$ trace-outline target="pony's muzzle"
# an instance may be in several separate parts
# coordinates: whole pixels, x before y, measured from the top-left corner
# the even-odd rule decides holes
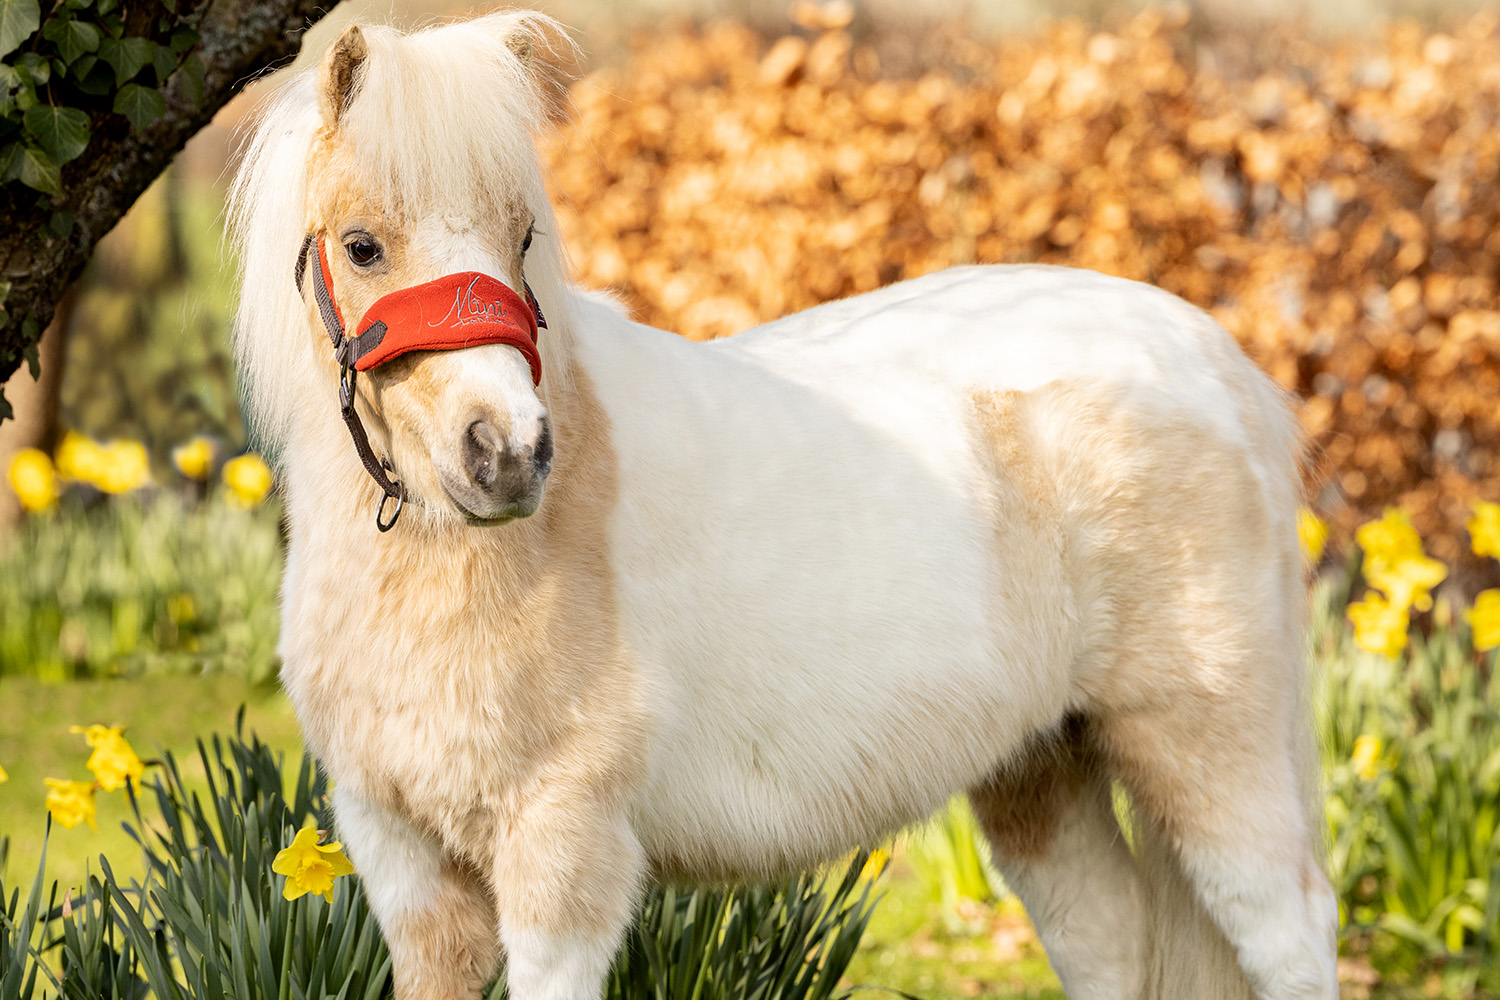
[[[462,434],[460,456],[467,480],[462,489],[453,491],[455,502],[471,516],[484,520],[530,516],[540,504],[546,477],[550,471],[553,458],[553,445],[549,418],[543,413],[524,428],[513,428],[511,434],[503,434],[491,421],[481,417],[470,422]]]

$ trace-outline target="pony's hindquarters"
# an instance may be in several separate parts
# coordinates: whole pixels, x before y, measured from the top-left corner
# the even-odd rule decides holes
[[[1188,407],[1123,386],[1057,383],[1006,399],[1008,441],[996,444],[997,471],[1003,477],[1021,451],[1043,470],[1065,530],[1065,550],[1083,621],[1083,647],[1075,665],[1076,721],[974,791],[973,797],[1002,869],[1035,917],[1071,998],[1143,997],[1165,1000],[1258,996],[1264,1000],[1332,1000],[1337,994],[1335,963],[1336,904],[1318,862],[1316,794],[1303,662],[1304,592],[1295,532],[1297,439],[1290,416],[1276,391],[1236,352],[1224,368],[1226,399],[1243,433],[1229,438]],[[1135,852],[1125,851],[1108,792],[1115,779],[1128,791],[1137,823]]]

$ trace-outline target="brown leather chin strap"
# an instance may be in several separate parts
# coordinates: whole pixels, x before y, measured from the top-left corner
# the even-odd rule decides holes
[[[313,264],[313,287],[316,304],[340,364],[339,387],[340,412],[364,468],[382,491],[383,495],[376,514],[376,526],[382,532],[389,531],[398,520],[407,498],[402,481],[386,474],[395,470],[388,463],[376,457],[355,406],[357,372],[348,361],[347,340],[339,311],[332,295],[320,244],[311,233],[305,237],[293,273],[300,293],[310,256]],[[387,520],[385,510],[389,500],[395,500],[395,506]]]

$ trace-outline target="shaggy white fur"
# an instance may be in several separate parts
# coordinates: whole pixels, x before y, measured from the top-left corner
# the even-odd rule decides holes
[[[263,113],[235,186],[233,217],[244,274],[235,341],[251,419],[282,470],[291,542],[283,594],[283,677],[311,744],[337,783],[342,832],[395,953],[399,997],[475,997],[504,947],[517,1000],[596,996],[643,879],[760,877],[815,863],[923,817],[956,790],[971,790],[1002,867],[1026,902],[1071,996],[1333,1000],[1336,908],[1316,856],[1317,812],[1302,660],[1303,576],[1294,525],[1300,440],[1285,399],[1207,316],[1159,290],[1090,273],[1038,267],[956,269],[820,308],[705,346],[631,323],[613,303],[570,287],[531,139],[545,116],[531,76],[533,52],[557,32],[539,15],[510,13],[401,36],[387,28],[350,28],[318,69],[289,83]],[[292,264],[305,232],[324,237],[346,317],[390,291],[470,268],[519,287],[523,268],[551,325],[541,336],[544,380],[535,392],[519,353],[501,345],[402,358],[361,381],[360,412],[414,498],[396,531],[375,534],[375,497],[336,414],[336,368],[313,305],[292,283]],[[550,419],[558,454],[538,513],[509,523],[479,523],[452,499],[464,429],[482,418],[518,447]],[[1122,782],[1140,819],[1137,856],[1125,849],[1103,788]],[[361,268],[338,251],[353,232],[382,245],[379,264]]]

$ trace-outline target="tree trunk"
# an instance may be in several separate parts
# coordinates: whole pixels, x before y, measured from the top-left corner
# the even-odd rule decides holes
[[[205,67],[202,100],[193,100],[194,86],[182,69],[170,77],[162,91],[167,106],[164,115],[143,130],[133,129],[123,116],[104,109],[91,115],[92,136],[83,154],[63,167],[62,194],[48,207],[17,184],[0,185],[0,283],[9,283],[0,330],[0,380],[9,380],[47,327],[62,291],[77,278],[95,246],[185,144],[221,107],[259,73],[295,55],[306,29],[337,4],[334,0],[199,0],[179,5],[179,10],[204,9],[195,52]],[[8,391],[0,393],[0,421],[11,414]],[[56,235],[57,220],[72,214],[65,236]]]
[[[13,454],[25,448],[38,448],[50,454],[57,442],[59,405],[68,331],[77,295],[76,285],[58,301],[53,318],[39,344],[40,374],[33,380],[28,366],[23,366],[4,384],[4,392],[14,408],[13,420],[0,424],[0,473],[8,472]],[[25,514],[6,476],[0,492],[0,544],[11,534]]]

